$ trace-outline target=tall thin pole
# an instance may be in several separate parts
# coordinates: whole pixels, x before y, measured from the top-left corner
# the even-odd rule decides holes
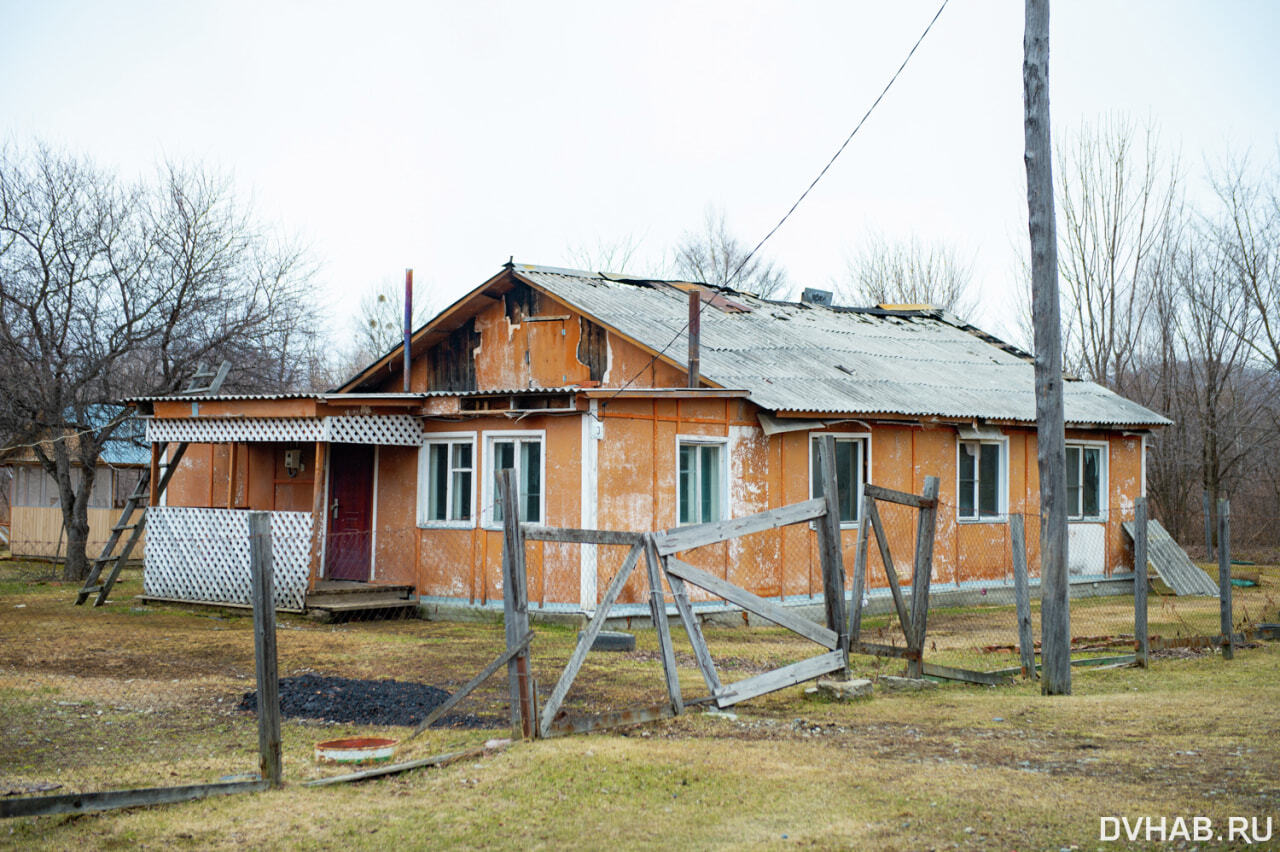
[[[1025,159],[1031,248],[1036,402],[1041,525],[1042,655],[1042,692],[1047,695],[1071,693],[1067,557],[1067,534],[1062,353],[1051,152],[1048,63],[1049,51],[1049,0],[1026,0],[1024,42]]]
[[[412,322],[413,284],[413,269],[405,269],[405,283],[403,329],[403,389],[406,394],[411,391],[411,344]]]
[[[699,290],[689,290],[688,298],[688,387],[697,388],[700,383],[700,328],[701,294]]]

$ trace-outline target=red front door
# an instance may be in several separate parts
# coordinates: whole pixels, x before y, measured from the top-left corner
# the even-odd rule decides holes
[[[374,451],[372,446],[349,444],[333,444],[330,448],[328,523],[325,576],[330,579],[366,581],[370,578]]]

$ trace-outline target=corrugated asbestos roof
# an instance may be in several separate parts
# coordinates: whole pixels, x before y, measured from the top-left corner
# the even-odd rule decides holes
[[[748,389],[753,401],[766,410],[928,416],[1033,422],[1035,417],[1033,364],[1026,358],[981,338],[981,333],[938,311],[875,312],[766,301],[744,293],[730,294],[751,311],[725,311],[708,304],[701,312],[701,374],[723,387]],[[516,264],[514,273],[618,331],[684,366],[687,355],[688,296],[665,283],[630,280],[617,276]],[[1065,383],[1065,412],[1068,423],[1132,426],[1163,425],[1171,421],[1092,382],[1072,380]],[[630,376],[610,376],[610,385],[622,385]]]

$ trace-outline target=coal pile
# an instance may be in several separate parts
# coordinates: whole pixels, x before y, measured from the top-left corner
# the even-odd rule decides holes
[[[282,717],[374,725],[415,726],[451,694],[431,685],[391,680],[364,680],[307,674],[279,680],[279,692]],[[488,718],[467,714],[450,714],[437,721],[432,727],[488,727],[501,726],[502,720],[496,717]],[[240,710],[257,712],[257,692],[252,691],[244,694],[239,705]]]

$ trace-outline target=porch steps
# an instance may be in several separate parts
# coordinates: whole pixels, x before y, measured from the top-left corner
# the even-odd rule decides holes
[[[324,621],[330,621],[340,617],[347,620],[365,614],[378,618],[416,616],[417,604],[413,586],[407,585],[378,585],[349,581],[323,581],[306,594],[305,609],[309,616]]]

